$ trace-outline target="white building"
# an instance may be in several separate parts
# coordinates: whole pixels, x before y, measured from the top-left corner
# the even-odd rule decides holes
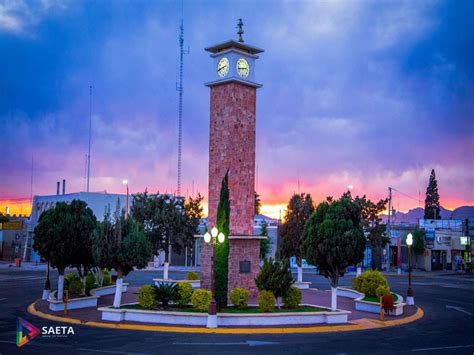
[[[88,207],[91,208],[98,221],[104,220],[103,219],[106,209],[110,208],[112,214],[116,209],[118,201],[121,209],[125,209],[126,203],[126,194],[115,194],[91,192],[82,192],[67,194],[59,194],[59,186],[57,195],[34,196],[32,204],[32,208],[30,217],[27,223],[27,229],[28,233],[25,241],[22,246],[23,256],[23,260],[28,260],[27,256],[31,254],[31,261],[35,262],[40,261],[40,257],[32,250],[32,243],[34,236],[34,230],[42,213],[47,210],[55,207],[58,202],[70,203],[73,199],[81,200],[87,203]],[[129,207],[131,203],[131,200],[129,200]]]

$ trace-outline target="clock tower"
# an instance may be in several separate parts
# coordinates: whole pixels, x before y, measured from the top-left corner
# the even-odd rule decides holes
[[[205,84],[210,88],[210,130],[209,153],[209,201],[208,226],[210,230],[215,224],[222,179],[229,169],[230,218],[229,254],[228,265],[228,290],[238,287],[247,288],[254,296],[257,292],[254,280],[259,271],[259,249],[260,237],[254,235],[255,152],[256,148],[256,91],[263,86],[255,81],[257,54],[262,53],[262,49],[244,43],[242,36],[243,32],[239,25],[239,41],[229,40],[204,49],[209,52],[213,62],[213,80]],[[201,243],[201,277],[202,287],[210,289],[211,277],[211,264],[212,246]]]

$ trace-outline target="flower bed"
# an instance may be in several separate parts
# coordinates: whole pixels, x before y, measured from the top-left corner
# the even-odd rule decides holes
[[[218,326],[258,326],[281,325],[306,325],[328,323],[326,324],[347,323],[348,311],[337,311],[333,312],[325,308],[312,305],[301,305],[299,309],[295,310],[284,309],[269,313],[261,313],[255,305],[250,305],[249,309],[245,310],[238,310],[232,307],[217,314],[217,322]],[[129,304],[117,309],[110,307],[103,307],[98,310],[102,312],[102,320],[115,321],[132,321],[148,323],[181,325],[206,326],[207,322],[207,313],[201,312],[197,312],[189,308],[162,310],[147,310],[138,308],[136,304]]]

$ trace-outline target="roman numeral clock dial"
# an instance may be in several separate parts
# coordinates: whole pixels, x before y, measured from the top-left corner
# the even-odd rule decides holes
[[[247,60],[243,58],[239,58],[237,62],[237,71],[239,75],[243,78],[247,78],[249,74],[250,70],[250,66]]]
[[[227,74],[229,70],[229,60],[225,57],[224,57],[219,60],[217,68],[217,72],[220,77],[225,77]]]

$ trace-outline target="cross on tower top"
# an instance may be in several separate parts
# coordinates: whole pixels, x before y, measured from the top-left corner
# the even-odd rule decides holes
[[[237,26],[238,30],[237,34],[239,35],[239,42],[244,42],[243,37],[243,32],[244,34],[243,27],[243,22],[241,18],[238,20],[238,24]]]

